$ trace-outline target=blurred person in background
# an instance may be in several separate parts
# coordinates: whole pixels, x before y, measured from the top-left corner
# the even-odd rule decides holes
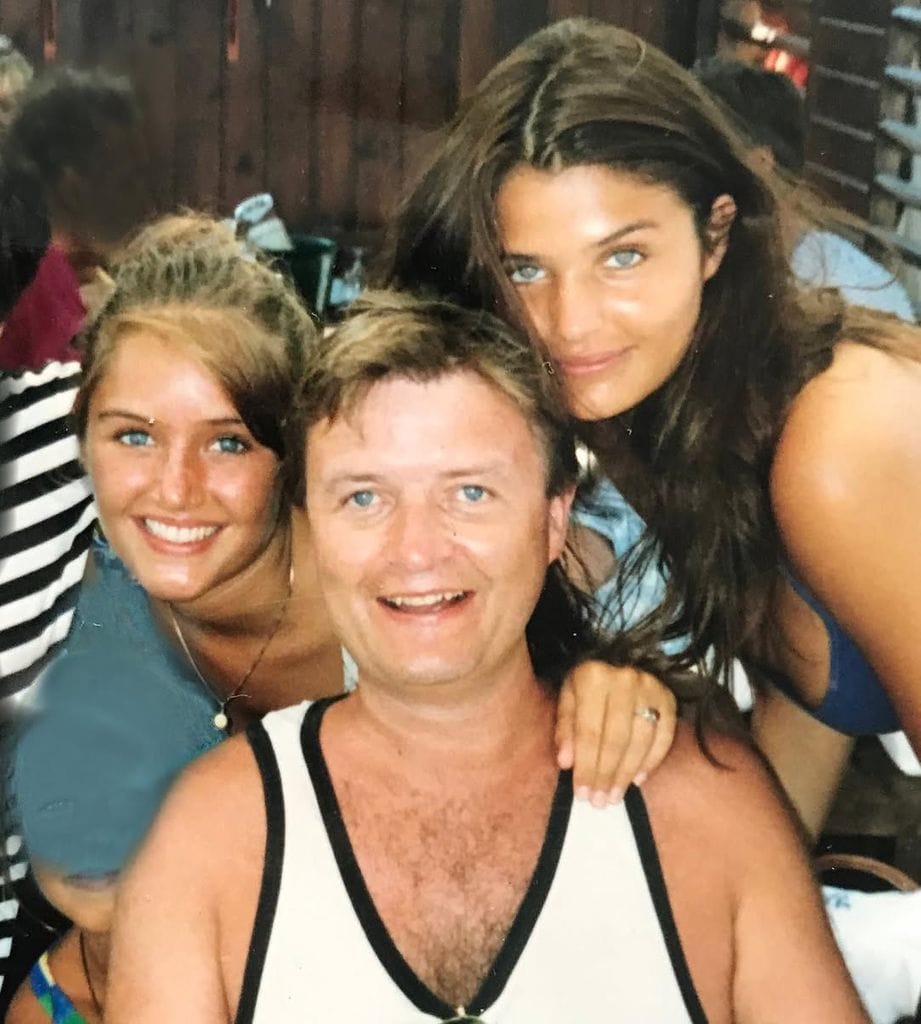
[[[770,173],[779,168],[792,189],[798,189],[805,162],[805,109],[802,97],[786,76],[738,62],[713,59],[696,72],[699,80],[727,109],[741,135],[748,141],[750,157],[760,169]],[[830,287],[839,289],[848,302],[891,313],[908,322],[915,321],[912,303],[905,289],[890,271],[878,263],[839,233],[811,225],[791,203],[783,229],[792,269],[799,280],[810,287]],[[835,210],[827,203],[832,219]]]
[[[50,361],[72,361],[78,358],[73,341],[83,324],[86,311],[80,295],[78,279],[65,253],[51,241],[51,227],[45,203],[45,191],[36,174],[27,167],[5,164],[0,169],[0,332],[0,371],[16,373],[41,370]]]
[[[82,284],[92,280],[98,267],[104,268],[122,243],[153,213],[154,204],[151,170],[140,109],[129,81],[100,70],[85,71],[63,68],[52,70],[36,81],[23,98],[4,139],[3,150],[8,163],[29,168],[42,182],[54,241],[65,251]]]
[[[722,0],[716,44],[716,55],[719,59],[738,61],[752,67],[761,67],[783,74],[800,90],[805,89],[809,74],[808,39],[791,35],[791,28],[783,4],[757,0]],[[795,24],[798,29],[802,27],[800,17]]]

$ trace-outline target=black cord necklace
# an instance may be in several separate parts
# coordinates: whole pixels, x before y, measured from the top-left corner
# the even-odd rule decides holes
[[[101,1020],[103,1016],[103,1009],[94,987],[89,970],[85,944],[85,933],[81,928],[78,940],[82,966],[87,985],[94,1009]]]

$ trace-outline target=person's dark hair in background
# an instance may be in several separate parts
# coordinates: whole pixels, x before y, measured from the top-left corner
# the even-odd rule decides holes
[[[50,227],[45,207],[41,185],[35,177],[22,170],[16,170],[0,165],[0,323],[5,320],[24,291],[34,278],[38,267],[50,241]]]
[[[715,58],[703,65],[697,73],[698,80],[725,106],[740,132],[756,147],[768,147],[778,165],[795,175],[802,172],[805,160],[805,117],[802,97],[791,81],[783,75],[737,62]]]
[[[24,97],[3,141],[7,162],[33,170],[43,185],[54,237],[67,250],[78,271],[83,264],[104,264],[109,254],[153,212],[153,194],[141,114],[129,81],[99,70],[84,71],[62,68],[40,78]]]
[[[714,58],[694,72],[699,81],[721,105],[748,147],[749,162],[767,175],[779,170],[791,197],[812,191],[803,184],[806,141],[805,103],[799,91],[787,76],[736,61]],[[813,195],[803,211],[794,200],[783,213],[783,232],[791,267],[797,280],[805,286],[838,288],[848,302],[895,314],[908,323],[916,320],[911,300],[896,276],[891,255],[879,263],[855,244],[863,234],[861,223],[818,196],[819,206],[827,223],[824,228],[810,219],[817,197]]]

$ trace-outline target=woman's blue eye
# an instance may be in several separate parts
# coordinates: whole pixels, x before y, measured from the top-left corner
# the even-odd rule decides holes
[[[363,490],[354,493],[350,496],[349,501],[360,508],[366,508],[370,507],[374,500],[374,492],[367,490]]]
[[[249,446],[241,439],[231,435],[218,437],[213,444],[219,452],[230,454],[241,454],[249,450]]]
[[[153,442],[148,431],[138,430],[123,431],[116,435],[118,442],[126,446],[136,447],[145,446]]]
[[[519,264],[508,267],[508,275],[511,282],[515,284],[529,284],[540,280],[544,273],[542,268],[534,264]]]
[[[469,502],[480,502],[485,498],[487,493],[484,487],[477,485],[465,485],[461,488],[461,492],[465,500]]]
[[[634,266],[643,259],[643,255],[638,250],[630,249],[622,249],[611,253],[607,258],[606,262],[620,269],[626,269]]]

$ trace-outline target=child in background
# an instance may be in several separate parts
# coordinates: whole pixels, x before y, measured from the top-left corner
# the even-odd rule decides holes
[[[171,684],[125,651],[60,655],[40,682],[40,706],[20,729],[15,743],[11,784],[14,808],[37,883],[47,900],[75,926],[37,962],[14,997],[6,1021],[10,1024],[102,1024],[107,978],[109,939],[119,874],[145,834],[171,782],[181,768],[212,744],[211,732],[192,717],[183,721],[170,706]]]

